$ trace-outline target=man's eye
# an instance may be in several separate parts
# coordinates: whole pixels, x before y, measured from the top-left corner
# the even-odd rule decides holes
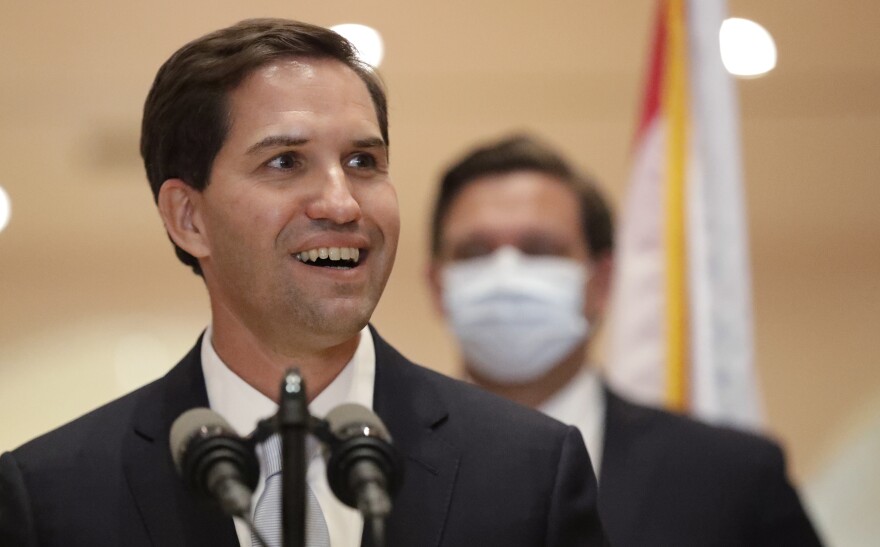
[[[570,252],[570,247],[565,240],[557,236],[551,234],[533,233],[522,237],[517,246],[523,254],[534,256],[568,256]]]
[[[521,253],[531,256],[564,256],[565,253],[564,249],[558,246],[526,246],[521,249]]]
[[[277,156],[268,162],[267,166],[277,169],[289,170],[295,168],[297,165],[297,159],[294,154],[286,153]]]
[[[452,260],[466,260],[485,256],[491,254],[494,250],[493,246],[485,243],[475,242],[472,242],[460,245],[453,248],[452,255]]]
[[[348,158],[346,162],[346,166],[358,169],[371,169],[377,166],[376,160],[372,155],[363,153],[355,154]]]

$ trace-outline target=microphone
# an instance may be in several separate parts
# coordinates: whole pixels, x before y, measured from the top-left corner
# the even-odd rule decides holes
[[[259,475],[259,466],[254,452],[244,439],[238,436],[224,418],[208,408],[194,408],[180,415],[172,425],[169,438],[171,453],[177,471],[189,488],[198,494],[218,502],[224,513],[249,520],[252,493],[257,483]]]
[[[361,405],[350,403],[337,406],[325,418],[328,428],[333,435],[327,460],[327,478],[333,492],[343,503],[360,511],[367,522],[373,524],[373,533],[381,536],[383,520],[391,512],[391,495],[396,492],[402,482],[403,467],[392,444],[390,435],[379,417],[369,409]]]

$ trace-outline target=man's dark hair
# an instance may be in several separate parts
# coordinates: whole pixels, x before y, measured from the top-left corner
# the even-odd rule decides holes
[[[290,20],[266,18],[246,20],[227,28],[208,34],[185,45],[170,57],[159,70],[145,102],[141,136],[141,153],[154,198],[157,202],[160,187],[169,178],[178,178],[201,192],[208,184],[214,159],[224,143],[230,126],[229,95],[251,73],[270,62],[287,57],[337,60],[352,69],[366,85],[372,99],[383,139],[389,145],[386,95],[381,81],[372,68],[358,60],[355,49],[345,38],[326,28]],[[175,250],[179,259],[201,276],[198,260],[175,244]]]
[[[573,190],[579,200],[583,234],[591,255],[596,258],[613,250],[613,222],[610,207],[592,179],[574,170],[559,153],[547,145],[528,135],[514,135],[479,147],[471,151],[448,168],[441,180],[431,219],[431,250],[434,258],[440,255],[442,224],[456,196],[469,184],[482,177],[524,171],[533,171],[554,177]]]

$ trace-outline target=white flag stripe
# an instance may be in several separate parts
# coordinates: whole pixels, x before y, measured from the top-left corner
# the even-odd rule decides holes
[[[688,353],[687,366],[690,412],[701,419],[747,427],[759,427],[761,419],[754,369],[751,298],[737,109],[734,84],[721,62],[718,32],[727,10],[723,0],[690,0],[686,5],[689,57],[686,64],[690,98],[687,117],[690,121],[686,181],[686,241],[687,294],[670,297],[688,299]],[[668,330],[665,324],[667,259],[664,249],[666,164],[669,152],[665,144],[663,100],[637,143],[627,197],[623,205],[617,240],[615,284],[612,301],[608,377],[613,387],[640,402],[662,405],[668,396],[666,350]]]
[[[607,374],[610,384],[636,401],[653,404],[661,403],[666,380],[662,359],[665,354],[666,334],[664,320],[666,304],[663,291],[665,274],[664,269],[662,192],[663,188],[664,124],[657,117],[650,122],[635,149],[633,171],[617,234],[615,265],[614,296],[611,310],[610,353],[613,358]]]
[[[707,332],[694,331],[695,338],[704,339],[712,355],[694,362],[696,386],[704,382],[713,386],[693,393],[694,413],[707,419],[751,427],[761,425],[754,371],[750,277],[747,253],[746,218],[744,206],[738,119],[739,115],[733,80],[723,67],[720,52],[719,30],[726,15],[725,1],[692,0],[687,4],[693,101],[691,117],[698,140],[694,139],[699,176],[693,181],[700,189],[703,226],[691,233],[705,235],[705,256],[698,256],[708,288],[702,296],[711,300],[701,305],[709,316],[694,326]]]

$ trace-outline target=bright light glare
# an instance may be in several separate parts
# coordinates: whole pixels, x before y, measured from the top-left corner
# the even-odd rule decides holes
[[[11,216],[11,202],[9,197],[5,190],[0,186],[0,233],[4,230],[8,224]]]
[[[380,34],[374,29],[368,26],[357,24],[342,24],[329,27],[334,31],[341,35],[351,42],[357,50],[359,59],[373,67],[378,67],[383,59],[384,53],[384,48],[383,41]]]
[[[773,38],[765,28],[751,20],[739,18],[728,18],[722,23],[720,31],[720,45],[722,61],[727,71],[736,76],[757,76],[767,73],[776,66],[777,52]]]

